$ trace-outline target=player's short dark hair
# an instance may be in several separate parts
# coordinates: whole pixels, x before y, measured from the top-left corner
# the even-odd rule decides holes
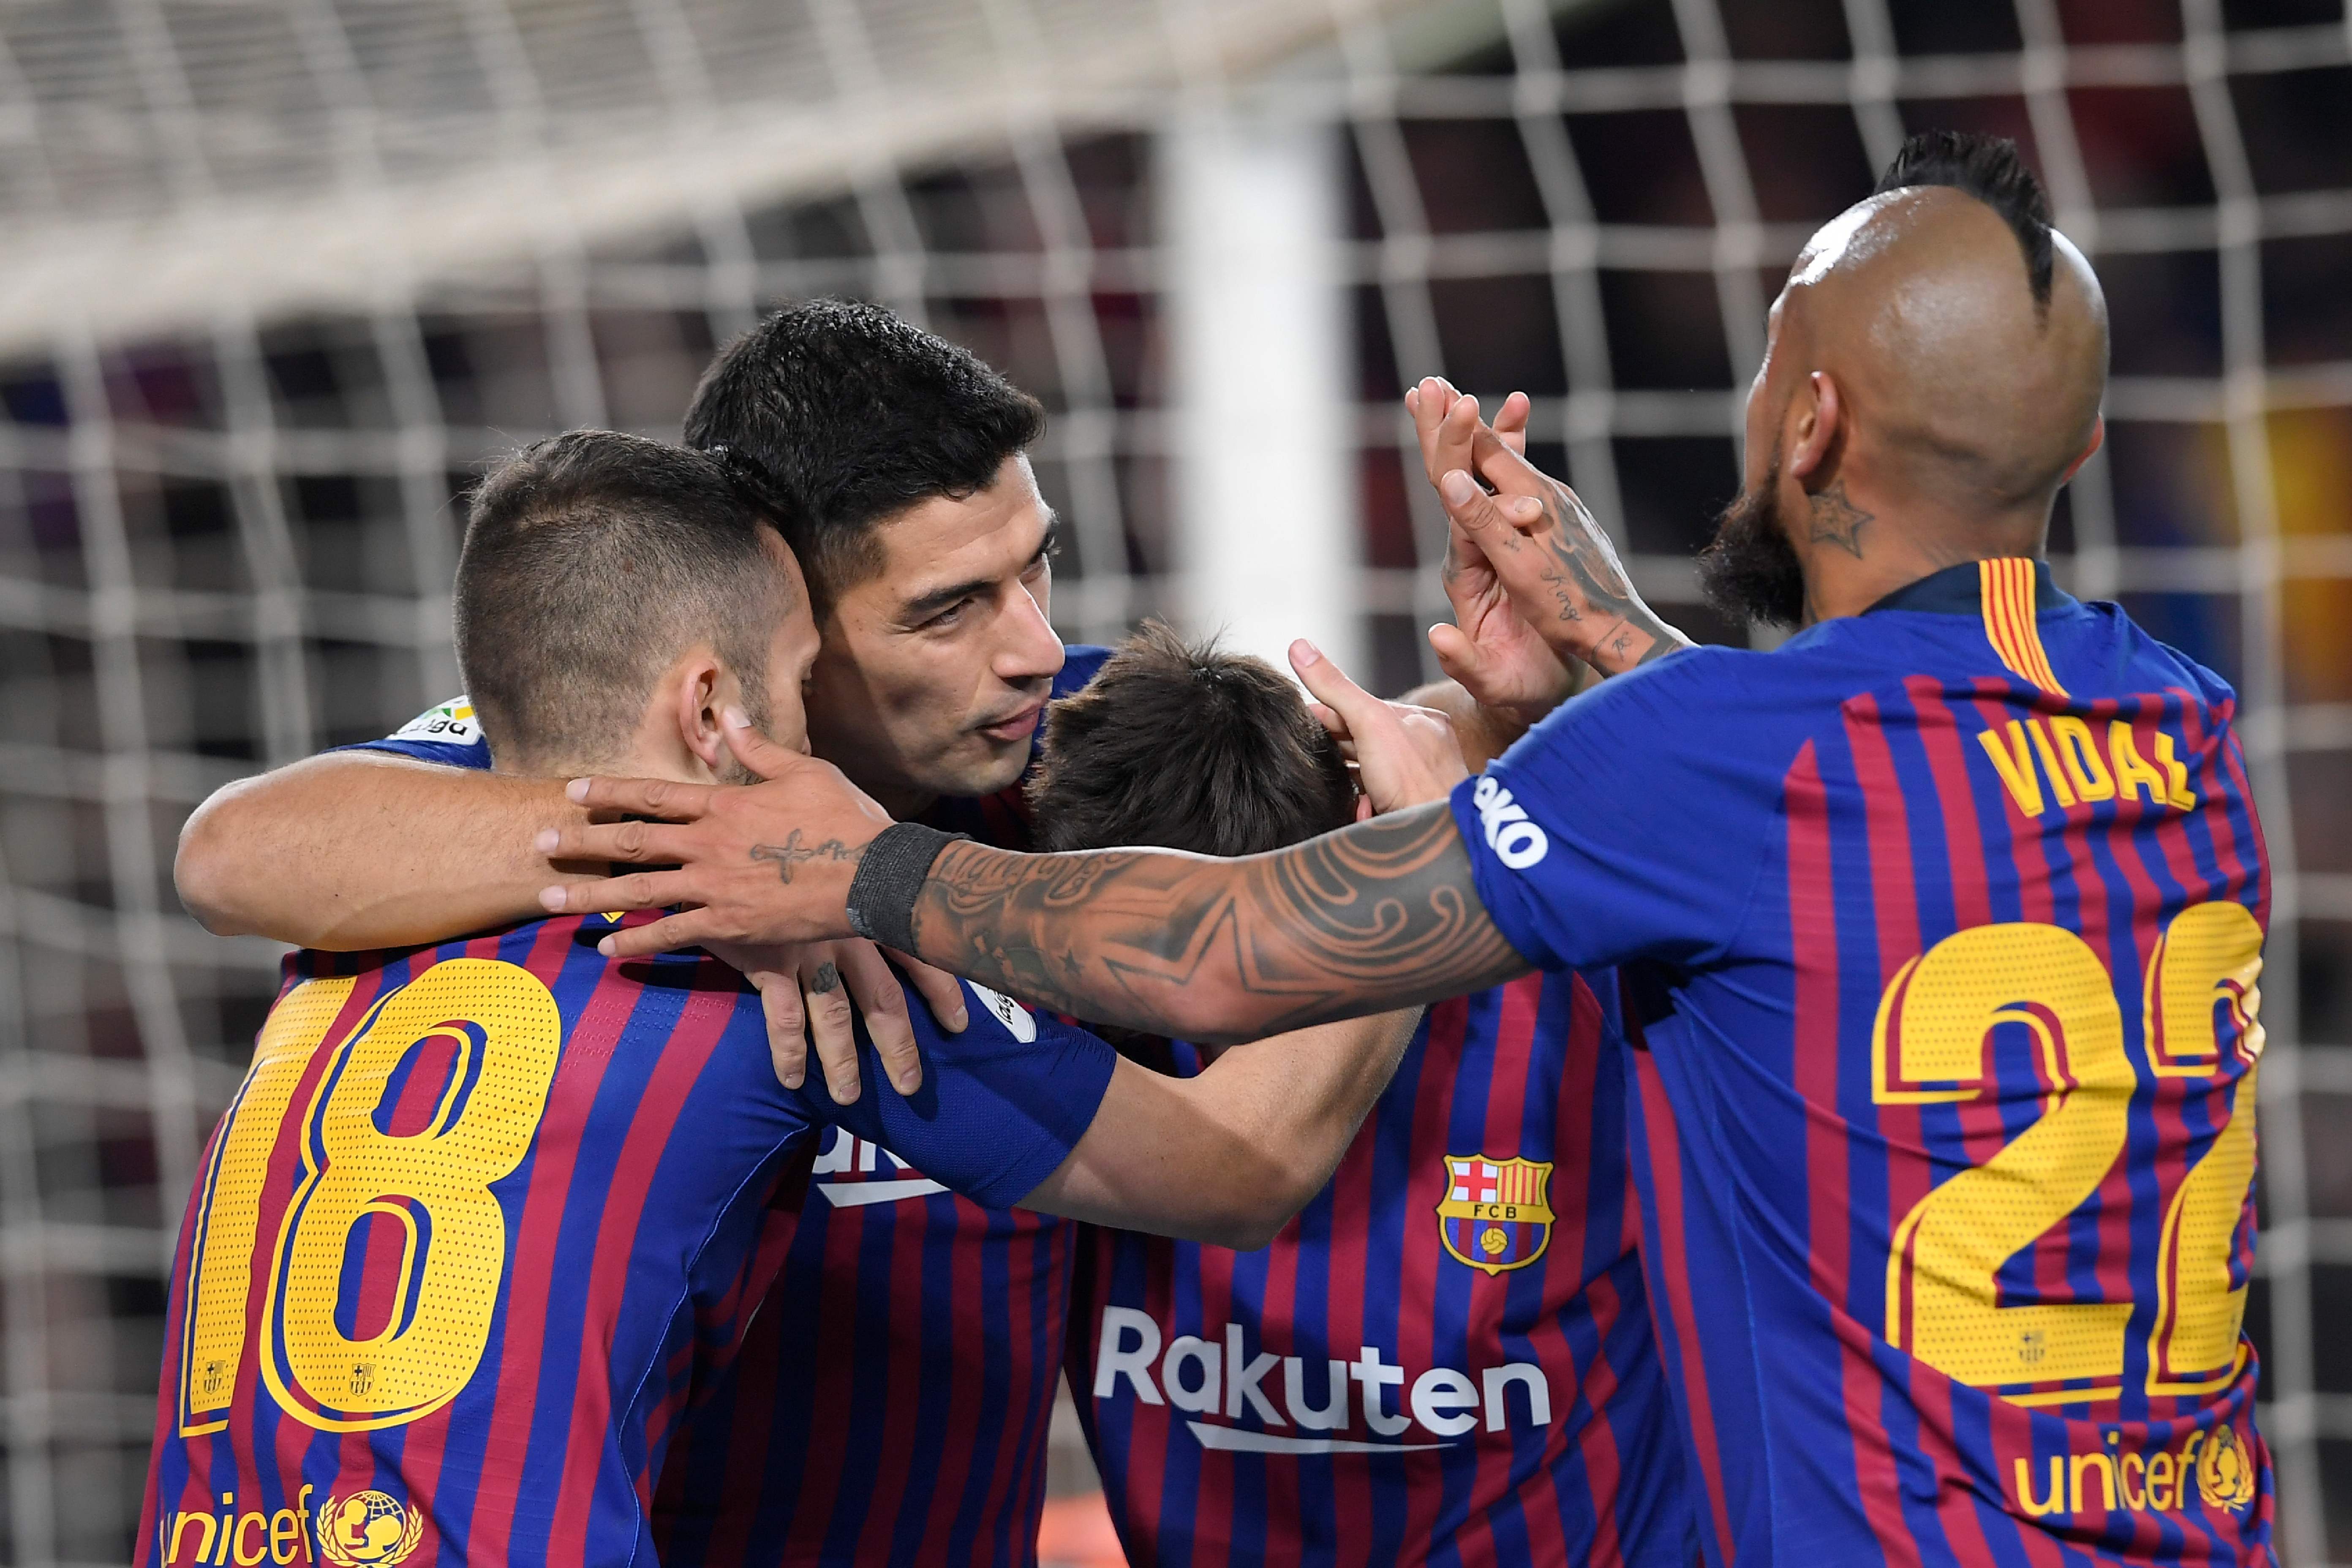
[[[1026,449],[1045,430],[1043,407],[973,354],[873,304],[820,299],[780,310],[740,335],[722,350],[697,386],[684,426],[686,445],[716,455],[774,513],[820,600],[828,601],[880,567],[879,523],[937,496],[965,498],[989,486],[1007,458]]]
[[[1878,181],[1874,195],[1912,186],[1935,185],[1958,189],[1992,207],[2011,227],[2021,247],[2036,307],[2047,308],[2052,293],[2053,264],[2051,206],[2044,188],[2011,139],[1950,131],[1928,131],[1909,137]]]
[[[620,756],[631,741],[656,680],[686,649],[706,639],[742,683],[747,710],[762,717],[767,658],[789,588],[761,537],[769,526],[709,457],[629,435],[578,429],[527,446],[492,468],[472,493],[455,588],[455,641],[462,676],[493,754],[503,765],[533,771],[593,763]]]
[[[1274,850],[1345,825],[1354,818],[1355,789],[1337,744],[1309,713],[1296,686],[1262,660],[1220,650],[1211,642],[1192,646],[1159,623],[1148,623],[1118,648],[1085,689],[1048,708],[1043,759],[1028,787],[1040,850],[1068,850],[1139,844],[1227,857]]]

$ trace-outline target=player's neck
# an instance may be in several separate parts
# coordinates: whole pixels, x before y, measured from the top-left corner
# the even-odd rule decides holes
[[[824,760],[834,763],[856,786],[874,799],[894,820],[904,822],[919,820],[936,805],[941,797],[937,793],[897,778],[866,776],[860,769],[821,752]]]
[[[1806,624],[1862,614],[1881,600],[1919,580],[1953,566],[1986,559],[2042,555],[2046,531],[2048,503],[1996,516],[1947,517],[1927,507],[1904,500],[1870,498],[1874,503],[1843,503],[1872,519],[1868,527],[1848,529],[1832,537],[1827,530],[1814,529],[1801,555],[1806,591]]]
[[[896,773],[875,767],[867,758],[852,753],[852,748],[831,746],[819,735],[813,751],[816,756],[838,768],[856,787],[874,799],[895,821],[919,821],[943,798],[939,794]]]

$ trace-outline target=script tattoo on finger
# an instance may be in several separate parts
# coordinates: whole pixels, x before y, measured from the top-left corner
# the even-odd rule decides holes
[[[1440,800],[1248,860],[1224,861],[1135,850],[1022,858],[966,844],[950,845],[935,863],[915,909],[914,930],[925,951],[965,975],[1091,1020],[1139,1028],[1160,1028],[1170,998],[1202,984],[1235,1000],[1235,1026],[1264,1034],[1475,990],[1525,968],[1475,898],[1469,860],[1447,803]]]
[[[1552,481],[1547,506],[1551,526],[1536,541],[1547,557],[1537,574],[1552,596],[1559,622],[1581,626],[1590,619],[1598,629],[1572,639],[1585,658],[1606,673],[1620,673],[1690,646],[1687,638],[1656,616],[1637,595],[1607,534],[1570,490]]]
[[[812,993],[819,994],[828,994],[838,989],[842,984],[835,963],[828,961],[821,963],[809,982],[809,988]]]
[[[1858,560],[1864,556],[1860,537],[1862,528],[1874,518],[1874,513],[1857,508],[1851,501],[1841,479],[1810,497],[1811,514],[1809,537],[1812,542],[1833,544]]]
[[[1552,589],[1565,621],[1580,621],[1587,610],[1623,619],[1640,605],[1611,542],[1590,514],[1564,488],[1554,485],[1546,504],[1553,525],[1546,540],[1553,560],[1540,574]]]
[[[803,844],[802,829],[794,828],[782,845],[756,844],[748,852],[753,861],[771,861],[777,865],[780,881],[790,884],[794,867],[813,860],[856,861],[862,856],[863,847],[851,847],[838,837],[814,844]]]

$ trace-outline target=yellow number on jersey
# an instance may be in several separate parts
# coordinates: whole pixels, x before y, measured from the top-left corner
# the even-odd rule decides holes
[[[1999,1305],[1996,1276],[2002,1264],[2074,1211],[2100,1184],[2124,1150],[2134,1079],[2111,975],[2080,938],[2053,926],[2018,922],[1961,931],[1902,966],[1884,992],[1874,1029],[1873,1098],[1880,1103],[1960,1102],[1985,1093],[1990,1031],[2004,1023],[2032,1029],[2050,1087],[2037,1121],[1982,1163],[1948,1180],[1919,1200],[1894,1232],[1886,1275],[1886,1339],[1950,1376],[2025,1405],[2109,1400],[2120,1394],[2131,1301]],[[2249,1070],[2221,1111],[2224,1127],[2173,1196],[2164,1225],[2147,1392],[2188,1394],[2225,1386],[2238,1370],[2244,1290],[2229,1287],[2231,1249],[2252,1180],[2255,1147],[2252,1063],[2262,1048],[2256,989],[2261,932],[2252,914],[2234,902],[2194,906],[2176,919],[2149,959],[2146,985],[2151,1068],[2161,1077],[2220,1070],[2213,1006],[2231,1006]]]
[[[1955,1176],[1920,1200],[1895,1231],[1887,1269],[1887,1340],[1963,1383],[1988,1387],[2120,1377],[2130,1302],[1997,1306],[1995,1274],[2007,1259],[2062,1220],[2095,1191],[2125,1146],[2134,1076],[2124,1046],[2121,1013],[2105,969],[2080,938],[2053,926],[2019,923],[1974,928],[1952,935],[1899,970],[1882,999],[1874,1037],[1874,1097],[1885,1104],[1971,1100],[1986,1091],[1990,1031],[2000,1023],[2022,1024],[2033,1031],[2050,1086],[2041,1119],[1984,1163]],[[2015,1396],[2023,1403],[2112,1397],[2117,1386]]]
[[[350,996],[352,977],[310,980],[293,989],[270,1013],[261,1031],[248,1075],[226,1115],[202,1183],[194,1237],[182,1339],[180,1430],[185,1436],[225,1427],[245,1344],[247,1300],[260,1199],[274,1143],[289,1100],[315,1048]]]
[[[561,1014],[544,984],[525,970],[493,960],[446,960],[384,997],[331,1052],[300,1121],[300,1173],[271,1251],[261,1373],[281,1405],[305,1424],[325,1430],[361,1430],[411,1422],[453,1399],[473,1374],[486,1346],[506,1258],[505,1215],[488,1187],[520,1164],[541,1116],[560,1056]],[[296,1082],[349,993],[349,979],[299,986],[274,1013],[252,1073],[222,1133],[198,1220],[199,1265],[190,1300],[186,1344],[208,1348],[183,1360],[184,1430],[215,1429],[185,1426],[189,1413],[218,1412],[229,1390],[207,1391],[223,1363],[232,1384],[242,1341],[263,1172]],[[371,1215],[399,1226],[404,1240],[393,1309],[380,1332],[350,1340],[334,1321],[352,1230]],[[411,1136],[384,1132],[376,1120],[393,1071],[418,1042],[437,1036],[451,1042],[457,1062],[427,1126]],[[280,1049],[267,1051],[283,1017]]]
[[[2188,1070],[2216,1071],[2221,1066],[2215,1007],[2229,1007],[2247,1068],[2233,1092],[2244,1113],[2231,1115],[2206,1155],[2188,1174],[2166,1213],[2158,1265],[2158,1311],[2150,1343],[2149,1393],[2189,1395],[2226,1387],[2245,1363],[2246,1352],[2241,1335],[2247,1288],[2230,1284],[2232,1243],[2245,1214],[2254,1171],[2258,1060],[2265,1039],[2259,1018],[2262,931],[2249,910],[2231,901],[2193,906],[2175,921],[2149,960],[2147,977],[2151,1058],[2159,1075],[2168,1074],[2168,1059],[2202,1064]]]

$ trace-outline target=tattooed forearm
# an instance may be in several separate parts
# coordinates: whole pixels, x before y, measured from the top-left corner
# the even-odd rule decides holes
[[[987,984],[1091,1020],[1212,1042],[1240,1039],[1423,1002],[1486,986],[1528,968],[1494,925],[1475,893],[1469,859],[1444,801],[1368,822],[1279,852],[1231,862],[1167,852],[1115,850],[1072,855],[1015,856],[963,842],[947,846],[934,864],[914,912],[919,955]]]
[[[836,837],[814,845],[803,845],[802,829],[794,828],[782,845],[756,844],[748,851],[751,859],[775,862],[781,882],[791,883],[794,866],[819,859],[836,861],[856,860],[863,851],[863,847],[851,847]]]
[[[1811,496],[1810,538],[1812,542],[1832,544],[1859,560],[1864,553],[1860,539],[1862,528],[1874,518],[1874,513],[1855,507],[1848,497],[1842,479]]]

